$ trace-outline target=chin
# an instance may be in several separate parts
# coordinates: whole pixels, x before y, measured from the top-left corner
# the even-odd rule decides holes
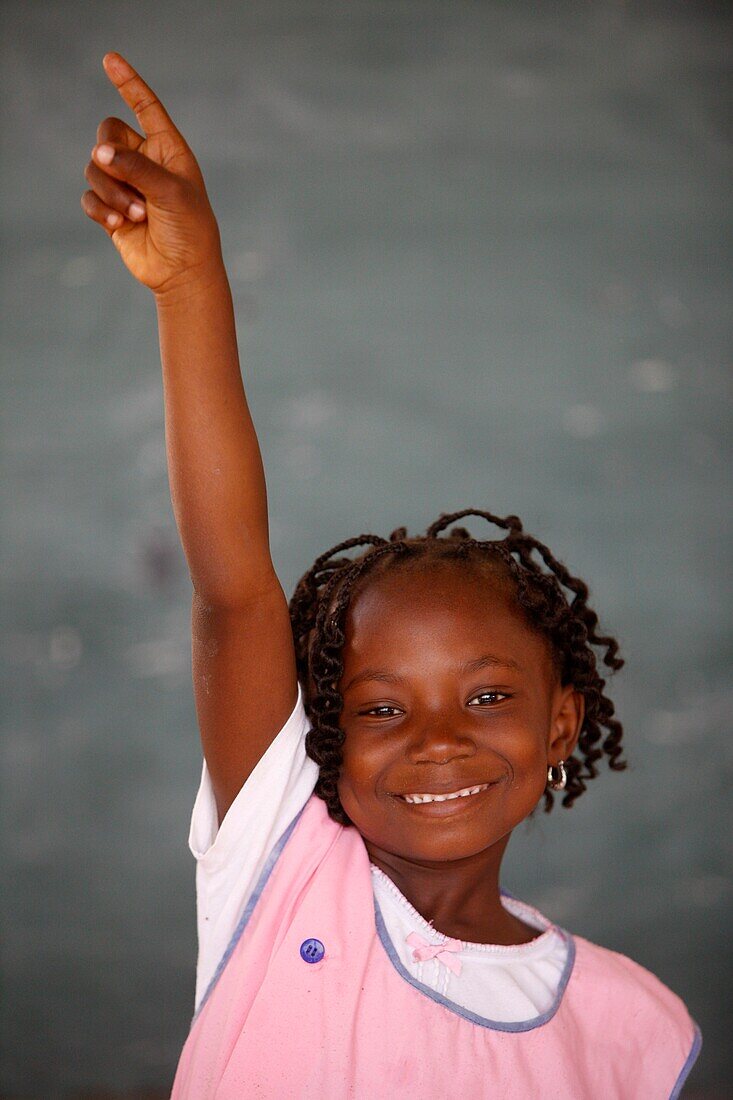
[[[428,843],[425,838],[411,847],[409,854],[404,853],[406,858],[427,862],[454,862],[474,857],[487,850],[504,839],[492,834],[481,838],[473,838],[431,837]]]
[[[360,829],[364,838],[384,851],[406,860],[425,863],[440,863],[455,862],[472,858],[505,840],[507,833],[494,829],[479,835],[461,835],[433,825],[430,832],[421,828],[419,832],[401,830],[398,834],[393,830],[379,834],[376,830],[370,835]]]

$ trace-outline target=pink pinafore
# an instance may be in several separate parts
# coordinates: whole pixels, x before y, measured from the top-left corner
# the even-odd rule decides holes
[[[568,941],[568,960],[554,1005],[543,1015],[521,1023],[501,1023],[479,1017],[418,982],[404,969],[392,944],[374,898],[368,853],[357,829],[335,824],[322,801],[313,794],[275,847],[193,1023],[178,1066],[171,1100],[345,1100],[392,1100],[396,1097],[473,1100],[652,1100],[677,1097],[701,1046],[700,1031],[680,998],[651,973],[628,958],[561,930]]]

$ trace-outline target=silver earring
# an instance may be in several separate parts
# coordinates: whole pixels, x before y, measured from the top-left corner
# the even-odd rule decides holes
[[[550,788],[554,790],[561,790],[565,788],[567,780],[567,776],[563,761],[558,761],[557,768],[559,773],[559,777],[556,781],[553,776],[553,766],[549,765],[547,773],[547,783]]]

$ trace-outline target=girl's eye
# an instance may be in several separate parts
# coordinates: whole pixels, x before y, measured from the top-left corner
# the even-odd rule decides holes
[[[483,692],[473,698],[476,699],[489,699],[493,703],[507,698],[509,697],[505,693],[494,691],[486,691],[488,692]]]
[[[499,702],[509,697],[506,693],[495,691],[486,691],[472,698],[479,700],[488,700],[488,704],[484,702],[478,705],[491,705]],[[364,711],[359,712],[361,716],[369,716],[390,717],[393,715],[385,712],[399,713],[398,708],[388,705],[383,705]]]

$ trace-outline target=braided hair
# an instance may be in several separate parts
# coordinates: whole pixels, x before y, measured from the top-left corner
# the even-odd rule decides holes
[[[493,563],[511,581],[515,602],[531,626],[548,639],[562,686],[570,684],[584,697],[585,712],[577,747],[583,759],[573,754],[565,763],[567,781],[561,804],[569,808],[586,789],[586,781],[598,775],[597,763],[606,753],[611,770],[625,770],[627,762],[621,759],[622,724],[614,718],[614,704],[604,693],[605,682],[598,670],[594,646],[603,650],[602,662],[613,672],[623,666],[615,638],[598,633],[598,616],[587,603],[589,591],[584,581],[572,575],[547,547],[524,531],[520,519],[513,515],[502,518],[485,511],[469,509],[441,515],[422,536],[408,538],[406,527],[397,528],[387,539],[369,533],[345,540],[320,556],[298,583],[289,604],[299,682],[306,686],[304,705],[312,727],[306,738],[306,752],[320,766],[315,792],[326,804],[330,817],[343,825],[352,824],[341,804],[337,790],[345,732],[338,726],[344,702],[338,686],[342,673],[346,618],[351,598],[369,573],[419,559]],[[448,536],[438,537],[453,522],[469,515],[479,516],[507,532],[503,539],[477,540],[463,527],[454,527]],[[551,789],[544,790],[544,810],[549,813],[555,800]],[[365,545],[367,549],[354,557],[335,556]],[[563,587],[573,594],[570,600]]]

